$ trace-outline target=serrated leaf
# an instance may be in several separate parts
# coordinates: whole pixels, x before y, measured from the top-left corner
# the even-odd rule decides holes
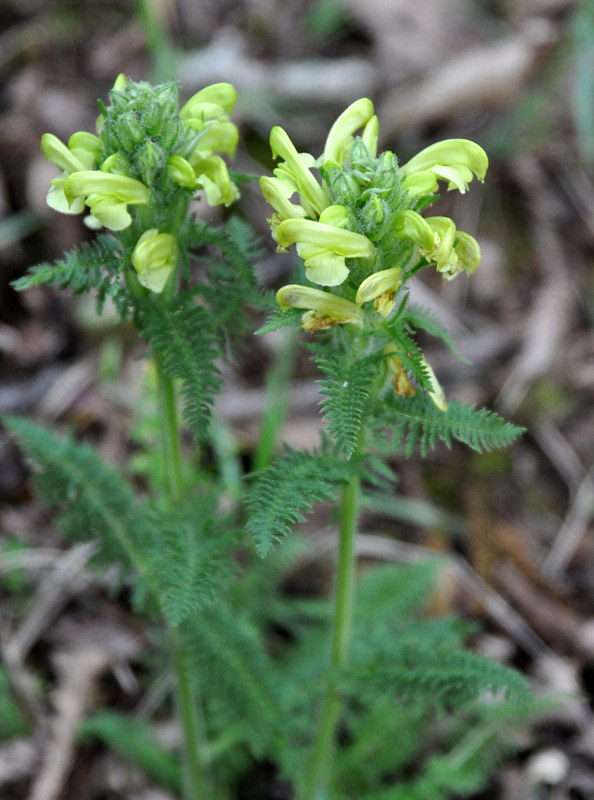
[[[68,290],[76,296],[95,290],[97,294],[97,306],[100,314],[107,295],[112,298],[121,316],[125,318],[129,307],[129,299],[126,291],[122,286],[120,280],[121,261],[117,251],[118,245],[112,238],[105,235],[99,235],[91,242],[85,242],[79,248],[75,248],[54,264],[44,263],[31,267],[27,274],[13,282],[13,287],[19,292],[39,285],[53,285],[62,290]]]
[[[149,515],[149,522],[155,531],[149,552],[153,572],[156,578],[162,611],[173,625],[177,625],[184,619],[213,602],[234,571],[231,549],[236,542],[236,536],[230,536],[220,518],[213,518],[213,512],[216,506],[215,498],[207,497],[171,511],[155,510]]]
[[[457,358],[466,364],[470,363],[458,350],[454,341],[436,313],[432,310],[417,304],[407,306],[402,315],[402,319],[416,328],[421,328],[430,334],[440,339]]]
[[[253,537],[260,556],[266,556],[275,544],[288,534],[291,526],[305,519],[305,514],[310,511],[315,502],[334,498],[337,485],[347,477],[349,468],[328,456],[294,450],[288,447],[286,453],[275,458],[269,466],[250,476],[251,484],[246,500],[248,513],[247,531]]]
[[[325,345],[310,345],[310,349],[316,354],[314,360],[320,369],[328,378],[316,381],[325,396],[321,402],[322,413],[328,425],[328,430],[340,451],[348,458],[352,456],[358,444],[360,433],[378,366],[378,356],[366,356],[353,361],[341,350],[330,351]]]
[[[383,415],[383,421],[394,425],[394,440],[397,447],[405,440],[405,453],[410,457],[418,444],[423,456],[440,441],[450,448],[453,439],[460,441],[480,453],[508,446],[525,430],[506,421],[494,412],[455,400],[449,402],[447,410],[443,412],[438,409],[429,397],[419,394],[414,397],[406,398],[395,395],[389,397],[387,403],[394,417],[390,420],[390,411]]]
[[[149,572],[142,550],[144,509],[137,502],[129,485],[115,469],[104,463],[96,451],[85,443],[74,443],[70,437],[60,438],[44,428],[28,420],[14,417],[2,417],[3,424],[14,433],[24,450],[43,469],[35,476],[35,484],[42,498],[51,505],[64,504],[65,508],[58,521],[62,529],[73,538],[88,540],[97,539],[100,548],[96,556],[104,562],[122,559],[142,571]]]
[[[193,304],[187,296],[181,294],[169,309],[149,300],[143,306],[141,334],[149,341],[154,352],[160,355],[165,373],[170,379],[180,380],[184,422],[198,439],[205,439],[210,421],[213,403],[221,384],[220,373],[216,364],[218,353],[215,330],[216,325],[211,316],[204,308]]]

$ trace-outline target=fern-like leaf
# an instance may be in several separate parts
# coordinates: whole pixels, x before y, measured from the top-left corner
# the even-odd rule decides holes
[[[441,321],[438,315],[432,310],[417,304],[413,304],[406,307],[401,316],[404,321],[416,328],[420,328],[426,331],[430,334],[440,339],[459,359],[465,363],[470,363],[458,350],[453,339]]]
[[[137,502],[129,485],[116,470],[104,463],[94,449],[85,443],[75,443],[69,436],[63,439],[31,421],[14,417],[2,417],[3,424],[14,433],[24,450],[42,469],[35,477],[36,488],[43,500],[52,505],[63,505],[65,509],[57,522],[65,533],[74,538],[88,540],[96,539],[99,543],[98,558],[105,563],[122,560],[147,573],[148,569],[142,550],[142,541],[144,534],[144,509]]]
[[[322,413],[328,424],[328,430],[338,448],[347,458],[351,457],[357,446],[365,412],[366,412],[373,382],[377,372],[378,360],[377,356],[369,356],[351,361],[342,350],[330,351],[326,345],[310,345],[310,349],[316,354],[314,359],[319,368],[328,377],[317,381],[325,396],[321,402]]]
[[[107,296],[112,298],[121,316],[125,316],[129,308],[128,295],[119,282],[121,261],[117,251],[117,244],[113,239],[105,235],[99,235],[92,242],[83,243],[79,248],[75,248],[54,264],[42,263],[30,268],[27,274],[13,282],[13,287],[18,291],[41,285],[53,285],[60,289],[67,289],[75,296],[95,290],[97,294],[97,306],[100,313]]]
[[[262,757],[274,736],[278,723],[277,718],[279,699],[276,695],[279,678],[276,666],[266,649],[263,638],[243,610],[230,607],[223,599],[199,613],[187,618],[178,629],[184,642],[189,661],[188,665],[199,682],[202,694],[217,734],[227,737],[231,730],[258,757]]]
[[[228,345],[237,344],[247,327],[245,311],[246,306],[261,308],[263,304],[257,286],[253,265],[261,253],[260,242],[246,223],[234,216],[225,227],[214,228],[194,219],[182,237],[182,243],[190,250],[200,249],[206,245],[214,246],[220,253],[219,259],[210,254],[206,262],[206,273],[207,281],[201,285],[199,291],[216,322],[216,331]]]
[[[316,502],[333,499],[338,484],[348,476],[348,468],[338,460],[330,456],[294,450],[287,446],[286,453],[275,458],[269,466],[251,475],[252,484],[247,495],[248,522],[247,529],[254,539],[258,551],[261,556],[267,555],[275,544],[289,533],[291,525],[304,521],[305,515]]]
[[[214,519],[212,515],[216,504],[211,497],[192,501],[190,505],[174,511],[154,510],[149,517],[156,535],[149,550],[150,560],[155,577],[162,611],[173,625],[177,625],[190,615],[212,603],[233,572],[233,562],[229,553],[236,540],[221,524],[220,518]]]
[[[217,351],[215,333],[216,324],[210,314],[203,308],[194,304],[184,295],[180,295],[168,310],[148,300],[144,304],[142,319],[142,336],[150,340],[151,348],[162,357],[165,374],[172,379],[180,380],[184,421],[198,439],[204,439],[210,421],[212,406],[221,383],[220,373],[216,365]]]
[[[403,442],[406,454],[409,458],[418,444],[423,456],[441,440],[449,449],[454,438],[480,453],[509,446],[525,429],[507,422],[494,412],[455,400],[449,402],[447,410],[443,412],[439,410],[428,396],[418,394],[410,399],[393,394],[386,400],[388,412],[382,415],[382,421],[386,424],[394,426],[394,440],[396,447],[400,448]]]

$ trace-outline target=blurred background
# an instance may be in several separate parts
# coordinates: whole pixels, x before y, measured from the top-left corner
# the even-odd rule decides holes
[[[436,600],[440,607],[478,619],[483,630],[475,646],[523,670],[543,686],[572,694],[572,700],[534,729],[519,760],[505,766],[482,799],[507,800],[526,797],[583,800],[594,797],[594,724],[590,694],[594,688],[594,545],[590,533],[594,506],[593,435],[594,343],[594,4],[591,0],[245,0],[0,0],[0,412],[31,416],[57,430],[68,427],[91,440],[112,463],[124,464],[130,456],[130,428],[143,388],[142,347],[112,313],[97,319],[90,298],[70,298],[46,287],[17,295],[8,285],[34,263],[53,260],[92,235],[77,216],[58,215],[44,204],[55,169],[40,156],[39,139],[46,130],[65,140],[76,130],[94,130],[98,104],[121,71],[136,80],[179,79],[183,100],[207,84],[224,80],[237,86],[239,100],[233,118],[242,134],[234,168],[258,176],[273,168],[267,139],[272,124],[283,125],[299,149],[319,156],[330,124],[350,102],[365,95],[374,101],[379,118],[382,149],[392,149],[403,162],[427,144],[448,137],[472,138],[486,148],[491,164],[484,186],[474,181],[468,194],[443,196],[434,212],[452,215],[458,227],[478,237],[484,257],[474,276],[443,285],[435,274],[418,281],[415,300],[438,311],[469,364],[460,363],[439,343],[426,341],[426,352],[448,395],[490,407],[529,430],[513,449],[479,457],[460,447],[437,449],[427,460],[396,458],[398,502],[367,510],[362,530],[403,544],[394,557],[409,558],[409,547],[450,552],[457,566]],[[28,724],[2,720],[3,685],[10,670],[32,657],[42,671],[73,633],[69,614],[85,612],[100,620],[129,614],[117,599],[109,601],[83,569],[91,553],[65,550],[47,515],[31,498],[27,466],[7,437],[0,432],[0,607],[4,664],[0,676],[0,797],[19,798],[38,765]],[[224,366],[226,383],[217,414],[244,468],[250,468],[266,401],[266,369],[283,355],[285,369],[295,380],[282,438],[292,444],[315,445],[319,431],[315,374],[305,355],[281,334],[254,338],[238,363]],[[257,268],[263,285],[274,289],[287,281],[296,261],[274,253],[266,222],[268,211],[255,181],[244,185],[238,211],[261,235],[265,252]],[[51,577],[54,594],[21,592],[33,579],[44,587]],[[131,797],[113,792],[81,793],[65,797]],[[296,578],[310,591],[319,577],[301,573]],[[315,536],[324,523],[314,515],[307,526]],[[199,212],[214,219],[222,212],[204,206]]]

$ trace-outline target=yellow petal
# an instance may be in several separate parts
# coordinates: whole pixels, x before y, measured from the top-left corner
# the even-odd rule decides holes
[[[368,123],[374,114],[373,102],[366,98],[361,98],[350,105],[337,119],[331,128],[326,140],[323,157],[323,163],[330,161],[343,164],[347,153],[353,141],[353,134],[360,128]]]
[[[400,267],[393,267],[372,274],[361,283],[358,289],[355,301],[357,305],[376,299],[380,295],[388,291],[396,291],[400,285],[401,273],[402,271]]]
[[[230,83],[217,83],[204,88],[192,96],[182,107],[179,112],[179,116],[184,120],[194,117],[200,118],[202,115],[202,110],[206,104],[220,106],[228,115],[233,111],[237,97],[236,89]]]
[[[455,167],[460,166],[468,167],[482,183],[488,167],[488,158],[483,148],[471,140],[463,139],[448,139],[436,143],[425,148],[401,167],[401,171],[405,176],[420,170],[428,169],[437,165],[442,165]]]
[[[318,245],[346,257],[369,257],[373,256],[375,249],[370,240],[360,234],[310,220],[289,219],[280,224],[278,230],[279,241],[284,247],[297,242],[301,242]]]
[[[278,291],[276,296],[279,306],[284,310],[291,307],[314,311],[328,317],[338,323],[350,323],[361,327],[364,319],[364,314],[355,304],[343,298],[338,297],[328,292],[300,285],[288,285],[283,287]]]

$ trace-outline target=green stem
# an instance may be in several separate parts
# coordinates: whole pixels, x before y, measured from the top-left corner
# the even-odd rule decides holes
[[[183,728],[185,749],[184,800],[204,800],[211,795],[202,754],[205,750],[204,745],[204,733],[198,711],[198,701],[187,666],[185,648],[180,637],[175,636],[175,663],[177,678],[177,698],[179,713]]]
[[[357,525],[359,485],[359,477],[352,477],[343,489],[339,513],[339,537],[337,579],[335,593],[331,656],[327,686],[318,730],[304,784],[301,800],[314,800],[327,780],[334,746],[334,741],[341,708],[341,700],[339,686],[339,674],[348,661],[355,582],[355,560],[354,547]]]
[[[211,794],[207,787],[208,783],[201,753],[205,752],[204,737],[198,710],[198,700],[187,666],[187,656],[185,646],[179,634],[174,630],[175,665],[177,676],[177,698],[184,735],[184,772],[184,800],[206,800]],[[166,375],[161,354],[154,353],[158,379],[158,392],[161,421],[161,429],[167,497],[172,508],[178,506],[183,499],[184,494],[175,388],[173,380]]]
[[[183,499],[183,483],[175,390],[173,381],[165,374],[162,359],[159,353],[154,353],[157,372],[159,409],[161,420],[161,434],[167,495],[173,507]]]

